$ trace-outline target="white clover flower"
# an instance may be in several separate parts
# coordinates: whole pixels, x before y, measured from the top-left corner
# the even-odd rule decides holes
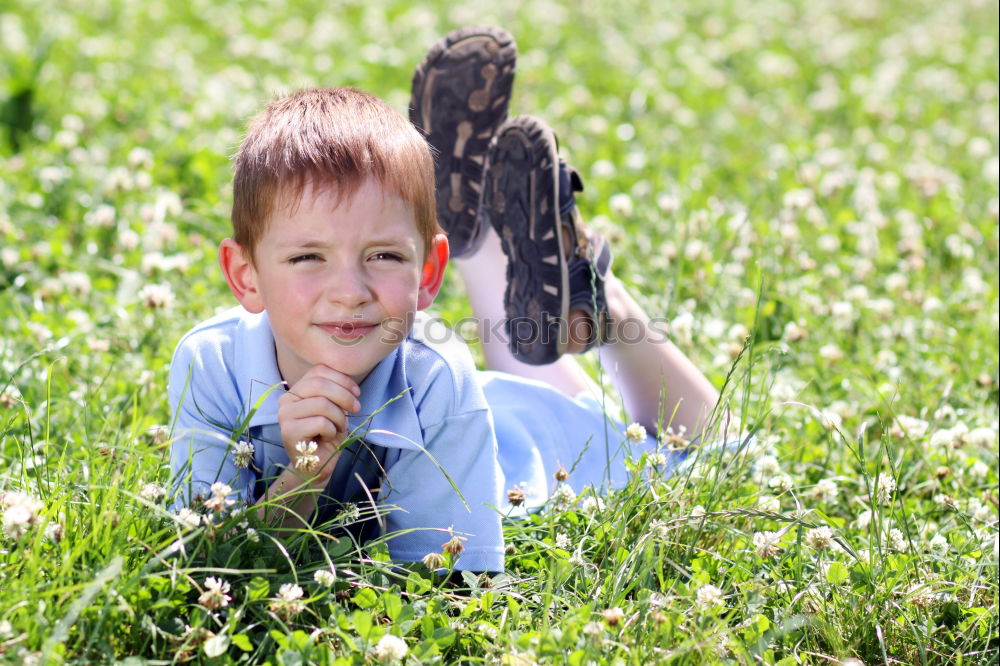
[[[778,543],[782,535],[778,532],[768,531],[762,532],[755,532],[752,538],[754,547],[758,556],[765,559],[775,556],[779,553],[781,549]]]
[[[175,515],[178,520],[187,527],[196,528],[202,523],[203,519],[201,515],[187,507],[182,507]]]
[[[601,498],[594,496],[588,496],[581,502],[581,510],[585,515],[592,516],[598,513],[602,513],[606,510],[606,506],[604,502]]]
[[[214,482],[211,487],[212,497],[205,501],[205,507],[213,511],[221,513],[227,508],[236,502],[228,497],[233,493],[233,489],[228,485],[222,482]]]
[[[974,464],[968,468],[967,473],[970,476],[977,479],[984,479],[989,473],[990,469],[988,465],[981,460],[976,460]]]
[[[941,534],[937,534],[930,539],[927,544],[927,549],[933,554],[940,557],[944,557],[948,552],[950,547],[947,538]]]
[[[964,434],[963,441],[966,443],[977,447],[994,448],[997,440],[997,435],[993,428],[987,427],[978,427]]]
[[[936,431],[931,435],[929,443],[932,448],[941,450],[954,448],[959,441],[959,439],[953,429],[946,428]]]
[[[891,528],[886,535],[886,539],[888,548],[897,552],[906,552],[907,548],[907,541],[902,531],[897,528]]]
[[[693,341],[694,318],[689,312],[682,312],[670,322],[669,329],[671,336],[678,345],[682,347],[687,347],[691,345]]]
[[[39,514],[44,507],[43,503],[29,494],[18,491],[9,491],[0,494],[0,507],[3,511],[3,531],[10,538],[17,540],[26,534],[32,526],[38,524],[41,519]]]
[[[82,296],[89,294],[91,290],[91,281],[89,276],[85,273],[78,271],[69,271],[59,276],[68,293],[73,295]]]
[[[305,609],[305,605],[301,600],[304,596],[304,591],[299,585],[292,583],[286,583],[281,585],[276,596],[272,600],[268,607],[270,611],[282,618],[288,620],[299,614]]]
[[[347,524],[356,522],[360,519],[361,513],[360,509],[356,503],[348,503],[343,505],[340,512],[335,519],[338,521]]]
[[[696,604],[703,609],[708,609],[724,605],[723,592],[721,589],[711,584],[706,584],[699,587],[696,593]]]
[[[817,483],[812,492],[813,496],[819,500],[827,503],[836,501],[839,491],[837,484],[833,479],[823,479]]]
[[[808,330],[794,321],[789,321],[786,325],[783,332],[783,338],[791,342],[798,342],[808,337]]]
[[[566,510],[574,504],[576,500],[576,494],[572,487],[565,483],[560,483],[552,494],[552,499],[553,509],[558,512]]]
[[[205,589],[199,598],[199,603],[210,610],[218,610],[227,606],[231,600],[229,583],[218,578],[212,577],[208,577],[205,581]]]
[[[249,527],[245,529],[245,534],[248,540],[254,543],[260,543],[260,534],[255,528]]]
[[[242,440],[233,445],[233,457],[235,466],[239,468],[244,469],[248,467],[252,461],[255,452],[253,444],[248,441]]]
[[[571,548],[571,541],[569,537],[564,533],[557,533],[555,537],[555,547],[565,550]]]
[[[299,585],[292,583],[286,583],[281,585],[277,594],[276,600],[284,602],[292,602],[300,600],[304,597],[304,590]]]
[[[389,663],[404,659],[408,653],[408,647],[406,643],[403,639],[391,634],[386,634],[382,636],[374,647],[373,654],[378,661],[385,663]]]
[[[833,538],[834,534],[832,529],[826,526],[812,528],[806,532],[804,540],[807,546],[816,549],[820,549],[829,548],[834,543]]]
[[[790,475],[786,474],[779,474],[774,476],[768,480],[768,487],[779,492],[785,492],[790,490],[794,487],[794,483]]]
[[[613,627],[619,625],[624,618],[624,611],[619,607],[611,607],[613,608],[608,608],[602,611],[602,617],[606,625]]]
[[[328,569],[320,569],[315,571],[313,577],[315,582],[325,587],[330,587],[336,582],[336,575],[334,570]]]
[[[940,508],[949,509],[954,508],[955,504],[954,498],[947,494],[943,493],[934,494],[932,501]]]
[[[652,467],[661,467],[667,464],[668,460],[667,456],[663,453],[659,451],[648,454],[646,461],[647,466]]]
[[[491,640],[495,640],[498,635],[498,630],[493,626],[489,624],[484,623],[480,623],[476,628],[477,633],[485,636]]]
[[[594,638],[601,636],[604,631],[604,625],[598,622],[593,621],[588,623],[582,628],[582,632],[587,636]]]
[[[300,441],[295,444],[295,449],[298,454],[294,463],[295,469],[306,472],[311,472],[317,468],[320,462],[320,458],[316,453],[318,446],[315,441]]]
[[[668,525],[663,521],[655,518],[650,524],[649,534],[655,539],[660,540],[665,539],[669,531]]]
[[[145,483],[138,494],[141,498],[154,503],[161,501],[167,495],[167,489],[156,483]]]
[[[856,517],[855,523],[858,528],[863,530],[869,527],[874,517],[874,513],[870,509],[865,509]]]
[[[154,283],[145,285],[139,292],[137,297],[144,303],[146,307],[154,310],[171,308],[175,301],[175,296],[171,286],[166,283],[158,284]]]
[[[824,409],[819,411],[817,417],[820,424],[827,430],[839,429],[842,425],[843,419],[841,415],[830,409]]]
[[[65,533],[63,524],[64,516],[60,514],[59,520],[47,523],[43,532],[46,539],[54,543],[60,542],[63,538]]]
[[[626,435],[628,439],[635,443],[641,443],[646,441],[647,433],[645,427],[638,423],[632,422],[626,429]]]
[[[631,217],[634,209],[632,199],[628,194],[622,193],[617,193],[610,196],[608,200],[608,204],[612,214],[619,218],[624,217]]]
[[[821,358],[832,362],[836,362],[844,359],[845,355],[843,351],[837,345],[830,343],[819,348],[818,352]]]
[[[686,426],[681,425],[676,429],[672,426],[668,426],[666,430],[659,433],[658,438],[661,444],[665,444],[667,451],[672,452],[685,450],[690,446],[690,442],[686,437]]]
[[[135,147],[128,153],[128,162],[131,167],[135,169],[140,168],[150,168],[153,164],[153,157],[151,152],[147,149],[143,147]]]
[[[672,194],[666,193],[662,193],[657,196],[656,203],[662,213],[667,216],[671,215],[678,210],[680,203],[678,197]]]
[[[5,408],[11,408],[19,401],[20,397],[19,391],[13,385],[9,385],[0,390],[0,407]]]
[[[886,473],[880,473],[877,478],[875,484],[875,493],[877,501],[882,504],[888,504],[891,500],[893,494],[897,487],[895,479],[890,475]]]
[[[781,471],[780,464],[776,456],[770,455],[765,455],[758,460],[755,466],[756,470],[761,477],[762,478],[768,478],[777,474]]]
[[[757,507],[760,511],[767,513],[778,513],[781,509],[780,500],[776,497],[768,495],[763,495],[758,498]]]
[[[995,515],[992,509],[987,505],[980,504],[972,513],[974,519],[980,522],[993,522]]]
[[[890,429],[890,435],[899,439],[906,437],[916,440],[925,436],[929,428],[929,423],[921,419],[904,415],[898,415],[895,420]]]

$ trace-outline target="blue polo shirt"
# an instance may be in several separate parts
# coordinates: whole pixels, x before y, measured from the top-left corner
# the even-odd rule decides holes
[[[381,518],[393,561],[418,561],[430,552],[440,552],[450,529],[467,539],[456,568],[477,571],[502,571],[505,553],[501,525],[501,480],[492,415],[477,377],[473,359],[464,343],[446,328],[421,316],[406,340],[375,367],[361,384],[361,412],[347,416],[349,424],[361,441],[341,457],[325,493],[327,502],[360,500],[369,505],[368,494],[387,511]],[[182,338],[172,360],[168,391],[175,422],[170,464],[179,488],[178,504],[186,504],[194,493],[209,497],[209,487],[216,481],[227,482],[247,504],[255,502],[289,461],[278,427],[278,400],[284,389],[276,361],[273,336],[266,313],[253,315],[238,306],[200,324]],[[237,468],[231,447],[235,431],[254,444],[253,464]],[[369,478],[361,489],[357,476]]]
[[[501,571],[504,561],[501,516],[522,514],[545,503],[556,487],[553,475],[560,467],[570,472],[567,483],[578,494],[591,485],[601,490],[622,488],[629,478],[625,460],[657,448],[653,436],[637,444],[624,437],[624,424],[607,416],[609,409],[592,397],[571,398],[542,382],[499,372],[477,371],[468,348],[456,333],[420,312],[407,339],[373,369],[361,385],[361,412],[347,417],[361,439],[343,451],[319,504],[319,520],[336,514],[341,502],[370,506],[373,500],[387,511],[380,526],[370,521],[361,539],[388,533],[390,554],[395,561],[418,561],[430,552],[440,552],[449,528],[468,539],[456,568],[477,571]],[[289,461],[280,434],[277,413],[282,387],[268,315],[251,315],[239,306],[200,324],[182,338],[172,360],[168,394],[176,422],[170,462],[178,487],[177,506],[186,504],[195,493],[207,496],[214,481],[228,482],[247,504],[257,501]],[[254,445],[253,464],[238,469],[231,450],[235,432]],[[506,490],[519,486],[527,496],[524,505],[514,508],[507,501]],[[671,473],[684,459],[672,454],[663,473]]]

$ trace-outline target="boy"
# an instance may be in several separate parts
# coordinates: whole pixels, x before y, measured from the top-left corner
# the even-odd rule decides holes
[[[572,200],[580,181],[559,161],[552,132],[534,118],[505,119],[515,63],[511,36],[493,28],[467,28],[452,33],[432,49],[414,76],[412,125],[377,99],[354,89],[302,91],[273,103],[251,123],[235,162],[233,236],[220,244],[220,264],[240,307],[199,324],[180,341],[172,363],[169,394],[177,425],[171,458],[183,505],[199,494],[215,507],[231,502],[230,496],[283,509],[284,524],[327,519],[345,502],[398,508],[382,515],[382,526],[368,520],[356,536],[363,541],[380,530],[395,534],[387,544],[395,561],[416,561],[443,548],[460,553],[456,569],[502,571],[501,490],[515,485],[530,507],[546,501],[555,469],[577,465],[570,482],[578,493],[586,484],[624,484],[621,425],[607,420],[598,402],[577,397],[595,387],[567,353],[599,345],[616,369],[627,408],[651,429],[665,408],[694,433],[717,398],[713,388],[671,343],[651,337],[631,346],[614,340],[609,321],[649,321],[610,272],[610,253],[582,227]],[[505,318],[511,344],[484,333],[485,360],[494,373],[477,373],[465,345],[416,313],[432,304],[449,257],[449,238],[474,313],[485,328]],[[437,173],[425,139],[413,127],[420,127],[439,154]],[[441,233],[435,218],[435,176],[438,215],[449,237]],[[247,441],[232,444],[232,433],[240,431]],[[643,447],[657,444],[632,432]],[[671,376],[670,389],[661,397],[665,376]],[[358,437],[342,448],[350,432]]]

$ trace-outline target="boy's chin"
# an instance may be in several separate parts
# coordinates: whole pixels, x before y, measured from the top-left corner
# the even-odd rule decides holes
[[[372,370],[395,350],[398,345],[382,348],[375,354],[371,354],[372,350],[357,350],[362,353],[351,354],[352,350],[347,346],[342,352],[321,361],[323,364],[350,376],[359,384],[370,374]]]

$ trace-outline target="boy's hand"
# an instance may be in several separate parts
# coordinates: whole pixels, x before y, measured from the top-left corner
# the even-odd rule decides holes
[[[325,480],[331,475],[338,456],[338,448],[348,433],[347,414],[360,411],[360,388],[350,376],[322,365],[317,365],[312,368],[279,399],[278,418],[283,442],[290,459],[292,468],[320,480]],[[318,457],[318,463],[313,465],[296,465],[296,461],[304,455]],[[316,450],[307,453],[296,448],[299,442],[316,442]]]

